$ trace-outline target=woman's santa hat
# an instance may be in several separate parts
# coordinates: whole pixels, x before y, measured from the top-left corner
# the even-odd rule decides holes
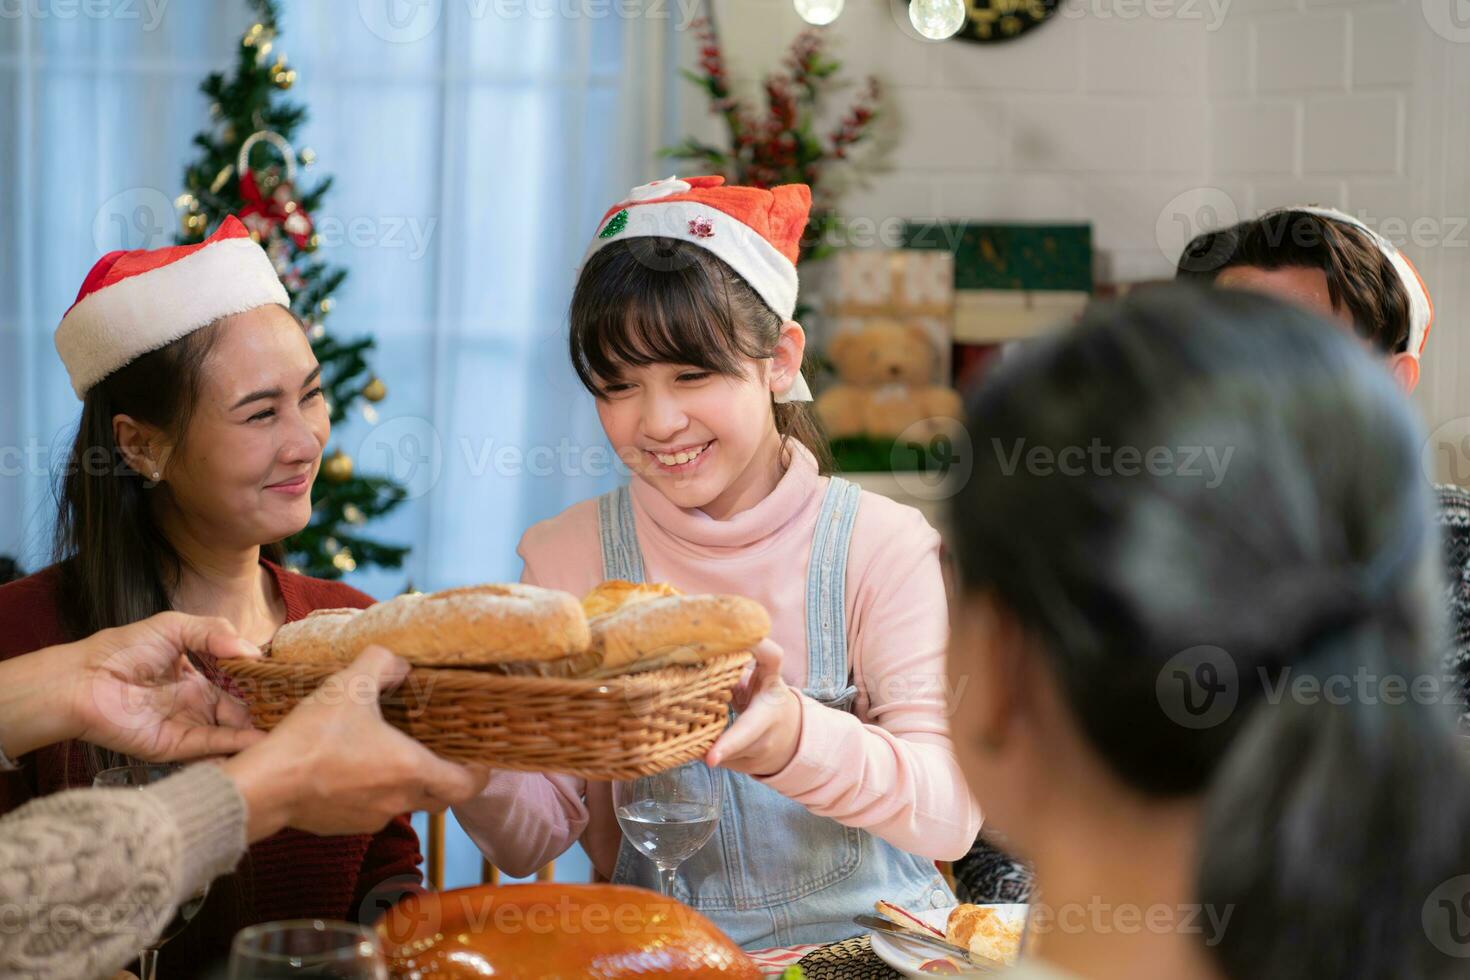
[[[236,217],[228,215],[217,231],[202,243],[151,250],[113,251],[98,260],[86,277],[77,296],[55,332],[54,342],[79,399],[101,380],[141,356],[162,347],[221,318],[269,304],[290,305],[290,299],[266,253]]]
[[[1421,356],[1434,320],[1434,308],[1426,286],[1413,265],[1391,241],[1371,228],[1362,221],[1337,209],[1317,206],[1294,206],[1275,209],[1267,214],[1298,212],[1310,214],[1348,225],[1363,233],[1380,251],[1393,267],[1408,296],[1410,321],[1406,351],[1417,359]]]
[[[601,248],[618,241],[642,237],[660,237],[687,241],[714,254],[741,276],[776,314],[789,321],[794,316],[798,289],[797,261],[801,237],[807,225],[812,197],[807,184],[787,184],[768,189],[743,186],[725,186],[722,176],[699,176],[686,178],[670,177],[637,187],[605,213],[583,263]],[[811,391],[800,373],[790,391],[776,397],[777,402],[811,401]]]

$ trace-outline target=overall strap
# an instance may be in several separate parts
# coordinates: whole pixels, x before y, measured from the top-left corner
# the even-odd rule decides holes
[[[807,689],[819,692],[837,692],[848,686],[850,671],[848,662],[845,605],[846,570],[849,547],[860,496],[860,487],[835,475],[829,481],[818,519],[809,560],[806,600],[806,618],[808,657]]]
[[[645,576],[640,548],[637,540],[631,496],[628,486],[623,485],[599,497],[598,503],[604,579],[619,579],[637,583],[643,582]]]

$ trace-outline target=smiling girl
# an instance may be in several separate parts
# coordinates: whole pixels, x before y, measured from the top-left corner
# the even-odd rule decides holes
[[[918,909],[954,903],[933,861],[960,857],[974,839],[981,819],[958,771],[948,732],[943,678],[948,616],[936,534],[917,511],[822,474],[823,441],[805,403],[811,398],[800,372],[806,337],[794,319],[797,251],[811,203],[807,186],[726,187],[718,176],[663,180],[637,189],[604,216],[577,285],[570,309],[572,360],[614,449],[634,473],[629,485],[528,529],[520,544],[525,581],[583,594],[604,579],[664,581],[690,593],[736,593],[761,601],[772,617],[772,639],[758,648],[756,671],[736,697],[739,717],[711,749],[706,761],[723,769],[724,805],[715,837],[681,867],[676,893],[747,948],[842,939],[860,931],[851,921],[880,897]],[[461,822],[489,858],[513,874],[529,873],[580,839],[599,873],[612,881],[653,887],[653,867],[621,840],[608,785],[566,777],[500,772],[479,799],[456,809]]]
[[[315,356],[268,258],[232,216],[202,245],[108,254],[94,266],[56,332],[56,344],[83,410],[60,492],[55,565],[0,588],[0,659],[71,641],[168,610],[226,618],[249,642],[265,643],[282,623],[303,618],[315,608],[368,606],[373,599],[347,586],[308,578],[282,569],[280,541],[305,527],[311,515],[311,491],[330,429]],[[159,976],[196,976],[225,954],[236,930],[251,923],[292,918],[355,919],[381,884],[417,877],[418,843],[402,816],[377,835],[325,838],[288,830],[253,845],[237,874],[216,884],[198,918],[162,951]],[[0,773],[0,813],[67,787],[89,785],[96,769],[123,761],[74,741],[35,752],[17,772]]]

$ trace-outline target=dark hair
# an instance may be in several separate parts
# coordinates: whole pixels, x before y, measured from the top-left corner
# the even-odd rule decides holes
[[[1307,268],[1323,270],[1333,308],[1350,311],[1358,332],[1386,354],[1407,351],[1410,329],[1409,296],[1391,262],[1361,229],[1311,212],[1284,210],[1241,222],[1229,228],[1200,234],[1186,246],[1178,262],[1176,278],[1213,283],[1227,268],[1250,267],[1272,270],[1284,268]]]
[[[58,485],[58,511],[53,546],[59,574],[57,605],[61,627],[68,640],[77,640],[103,629],[126,625],[171,608],[169,597],[181,570],[180,556],[158,525],[150,495],[167,491],[129,468],[116,443],[112,425],[115,415],[124,414],[162,429],[171,439],[170,453],[180,452],[201,390],[203,366],[218,338],[218,321],[140,357],[104,378],[87,392],[72,449]],[[100,750],[89,761],[96,768],[127,761]],[[261,552],[279,562],[280,545],[267,545]]]
[[[1251,292],[1173,286],[1089,310],[1079,326],[1002,364],[971,402],[974,472],[951,505],[963,589],[990,592],[1035,636],[1083,735],[1119,780],[1143,794],[1204,799],[1196,900],[1234,914],[1213,954],[1229,978],[1459,976],[1463,970],[1426,940],[1420,912],[1437,885],[1470,869],[1470,792],[1453,733],[1453,715],[1416,702],[1395,705],[1269,696],[1296,677],[1428,677],[1441,634],[1438,552],[1412,411],[1389,379],[1356,345],[1312,313]],[[1072,446],[1094,451],[1093,464],[1077,472],[1015,466],[1017,445],[1059,455]],[[1171,465],[1123,470],[1123,454],[1101,458],[1093,448],[1173,449]],[[1213,703],[1192,687],[1175,692],[1175,671],[1204,663],[1214,669]],[[1185,469],[1187,448],[1211,449],[1226,465],[1196,477]]]
[[[745,377],[744,359],[767,359],[773,356],[783,320],[730,265],[705,249],[675,238],[643,237],[616,242],[594,253],[581,271],[570,306],[570,354],[581,384],[596,397],[602,395],[599,381],[615,377],[621,368],[659,363],[685,364],[730,377]],[[823,474],[832,470],[831,451],[813,412],[806,403],[774,403],[774,419],[784,447],[787,439],[796,439],[813,453]]]

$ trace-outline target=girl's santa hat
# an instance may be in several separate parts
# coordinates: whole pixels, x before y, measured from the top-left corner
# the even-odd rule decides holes
[[[220,318],[269,304],[290,305],[290,299],[268,256],[237,218],[229,215],[214,234],[202,243],[151,250],[113,251],[98,260],[86,277],[77,296],[55,332],[54,342],[79,399],[101,380],[146,353],[156,350]]]
[[[603,247],[618,241],[641,237],[660,237],[687,241],[714,254],[741,276],[773,311],[787,321],[794,316],[798,289],[797,261],[800,239],[807,225],[812,197],[807,184],[787,184],[768,189],[725,185],[722,176],[699,176],[686,178],[670,177],[637,187],[605,213],[583,262]],[[795,384],[776,401],[811,401],[811,392],[800,373]]]
[[[1391,241],[1371,228],[1362,221],[1337,209],[1317,206],[1292,206],[1275,209],[1267,214],[1299,212],[1315,215],[1350,226],[1364,234],[1390,262],[1408,296],[1410,323],[1406,351],[1418,360],[1421,356],[1434,320],[1434,308],[1426,286],[1413,265]]]

